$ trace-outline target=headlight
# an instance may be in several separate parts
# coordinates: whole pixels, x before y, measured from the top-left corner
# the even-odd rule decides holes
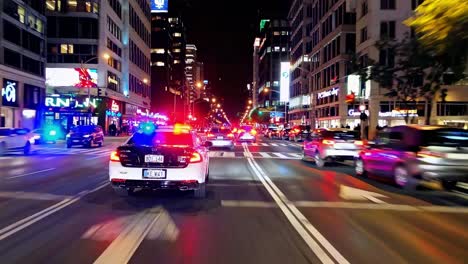
[[[37,140],[41,138],[41,136],[40,135],[36,135],[32,137],[34,138],[32,139]]]
[[[82,137],[87,138],[91,137],[89,136],[91,135],[85,135]]]
[[[33,137],[29,138],[29,140],[30,144],[34,144],[35,143],[35,139]]]
[[[66,138],[70,138],[70,134],[68,134],[67,133]]]
[[[50,136],[56,136],[56,134],[57,134],[55,130],[51,130],[49,133]]]

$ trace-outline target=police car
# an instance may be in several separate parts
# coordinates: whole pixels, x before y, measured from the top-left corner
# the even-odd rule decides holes
[[[209,174],[209,159],[208,152],[209,142],[203,144],[200,138],[189,127],[182,125],[156,127],[153,123],[146,123],[140,129],[115,151],[111,153],[109,165],[109,175],[111,184],[117,194],[124,196],[131,194],[136,190],[147,189],[153,190],[172,189],[183,191],[193,191],[195,197],[201,198],[205,196],[206,190],[206,184]]]

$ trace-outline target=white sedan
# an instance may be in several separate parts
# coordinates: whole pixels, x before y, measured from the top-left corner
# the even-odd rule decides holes
[[[206,192],[206,184],[209,174],[209,163],[208,148],[211,143],[206,143],[208,146],[203,145],[201,139],[193,132],[189,128],[182,126],[167,126],[155,128],[153,124],[148,124],[141,127],[141,129],[126,141],[123,145],[118,147],[116,151],[112,152],[109,164],[109,175],[111,184],[117,194],[125,196],[131,194],[136,190],[145,189],[155,190],[168,189],[174,189],[182,191],[194,191],[195,197],[204,197]]]
[[[34,139],[29,130],[24,128],[0,128],[0,155],[4,154],[11,151],[19,151],[27,155],[31,154],[32,146],[34,143]]]

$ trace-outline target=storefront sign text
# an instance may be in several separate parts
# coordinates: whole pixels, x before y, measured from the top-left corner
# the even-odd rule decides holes
[[[75,108],[86,108],[90,106],[91,106],[95,108],[99,105],[99,100],[95,98],[91,98],[91,99],[87,98],[80,102],[78,99],[72,100],[72,98],[50,97],[46,97],[45,102],[45,106],[48,107],[59,107],[70,108],[68,107]]]
[[[2,100],[2,104],[6,106],[18,106],[17,97],[18,96],[17,92],[18,82],[5,79],[4,78],[3,87],[1,91]]]
[[[409,116],[412,117],[418,117],[417,110],[394,110],[390,112],[379,112],[379,117],[400,117],[402,118],[406,116],[407,112],[409,112]],[[361,113],[360,111],[352,109],[351,109],[349,110],[348,111],[348,116],[359,117]],[[369,111],[367,110],[365,110],[365,112],[368,116],[369,115]]]
[[[318,99],[320,99],[335,95],[336,96],[338,95],[339,89],[338,87],[335,87],[333,88],[323,92],[318,93],[317,95]]]
[[[116,100],[112,100],[111,107],[111,111],[114,112],[119,112],[120,110],[120,106],[114,101]]]

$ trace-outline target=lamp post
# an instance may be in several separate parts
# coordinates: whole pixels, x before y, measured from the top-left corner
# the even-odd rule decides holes
[[[91,107],[91,89],[90,85],[87,85],[87,92],[88,108],[89,112],[88,117],[88,126],[91,122],[91,118],[92,114],[90,111]],[[93,60],[98,59],[99,59],[99,56],[95,56],[85,61],[82,60],[80,64],[80,68],[83,73],[86,69],[84,68],[84,64],[86,64]],[[108,60],[110,57],[110,55],[106,53],[104,53],[103,56],[104,59]]]

